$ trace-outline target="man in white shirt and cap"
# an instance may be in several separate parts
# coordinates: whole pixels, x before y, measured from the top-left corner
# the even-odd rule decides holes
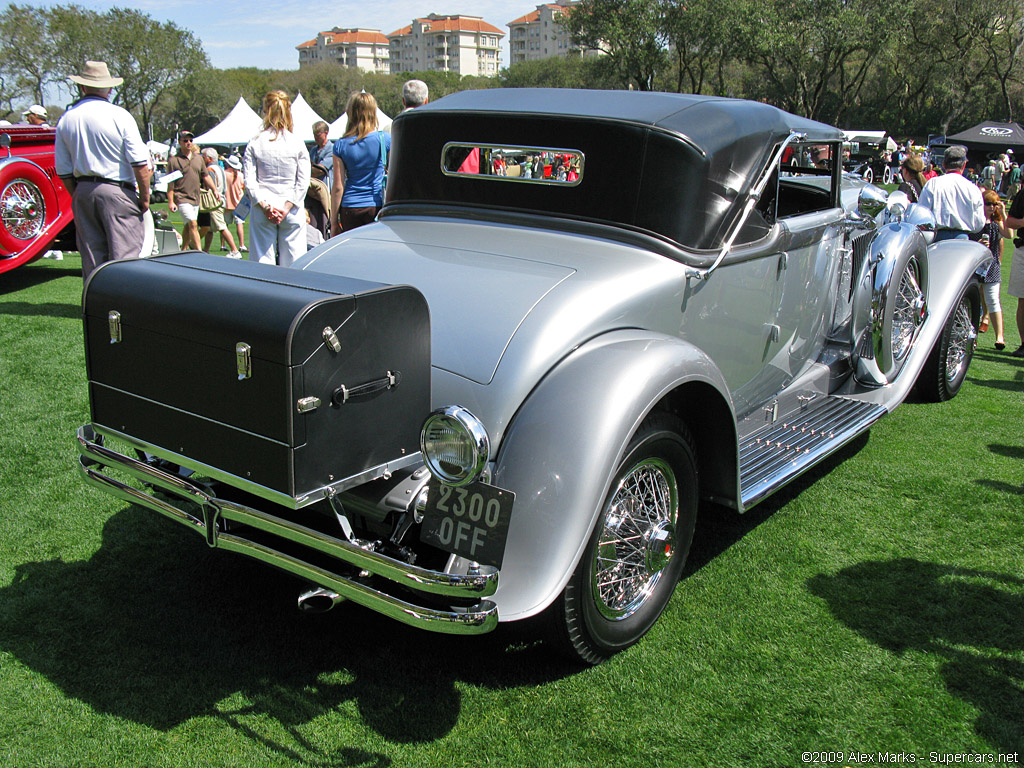
[[[56,171],[71,195],[78,247],[82,257],[83,278],[87,277],[98,266],[106,261],[140,256],[144,236],[144,214],[149,210],[151,170],[149,166],[149,152],[131,113],[109,102],[111,89],[121,84],[124,79],[112,77],[105,62],[87,61],[80,75],[70,77],[78,85],[81,96],[61,117],[56,128],[55,163]]]
[[[919,203],[932,211],[937,227],[935,242],[950,239],[969,239],[971,234],[978,233],[985,225],[984,201],[981,189],[962,175],[967,161],[967,149],[961,145],[952,145],[946,149],[943,159],[943,166],[945,173],[928,180],[920,194]]]

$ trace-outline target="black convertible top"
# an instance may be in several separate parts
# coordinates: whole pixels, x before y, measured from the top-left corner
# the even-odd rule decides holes
[[[705,96],[651,92],[556,89],[492,89],[456,93],[400,115],[393,124],[394,143],[385,216],[411,203],[467,206],[594,221],[654,234],[690,249],[716,248],[738,211],[735,203],[744,196],[779,144],[793,132],[805,134],[810,141],[840,141],[843,134],[836,128],[790,114],[764,103]],[[503,184],[442,175],[440,168],[442,147],[449,142],[550,147],[583,151],[586,169],[578,186]]]

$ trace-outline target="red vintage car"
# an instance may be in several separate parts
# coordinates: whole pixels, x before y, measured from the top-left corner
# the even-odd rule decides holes
[[[18,125],[0,128],[0,259],[0,274],[39,258],[51,248],[76,250],[70,195],[55,173],[54,154],[55,131],[51,128]]]

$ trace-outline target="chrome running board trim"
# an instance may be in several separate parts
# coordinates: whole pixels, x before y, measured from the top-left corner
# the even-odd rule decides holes
[[[888,412],[883,406],[840,397],[823,398],[821,404],[794,414],[784,422],[767,426],[744,440],[740,446],[740,477],[742,510],[760,501],[850,441]]]
[[[345,598],[404,623],[432,631],[453,634],[480,634],[493,630],[498,622],[497,607],[492,601],[480,599],[473,607],[442,610],[412,604],[352,579],[238,535],[220,530],[217,524],[222,520],[238,522],[327,555],[356,568],[390,580],[408,589],[432,595],[475,599],[490,597],[497,590],[498,572],[465,575],[440,572],[417,567],[359,547],[351,543],[252,508],[212,496],[189,481],[105,447],[86,436],[86,426],[77,432],[81,471],[87,483],[128,502],[150,509],[195,531],[205,538],[209,546],[243,554],[332,589]],[[105,474],[102,470],[109,467],[117,469],[183,503],[182,508]],[[197,514],[188,511],[188,506],[195,506]]]

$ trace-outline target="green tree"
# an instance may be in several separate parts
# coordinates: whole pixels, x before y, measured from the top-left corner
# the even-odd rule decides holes
[[[665,0],[582,0],[562,17],[562,22],[577,46],[601,51],[607,55],[597,59],[597,66],[609,68],[617,77],[622,85],[632,84],[641,90],[653,90],[655,78],[667,65],[664,25]]]
[[[50,27],[55,47],[52,55],[58,69],[66,77],[79,72],[86,59],[105,60],[112,74],[125,80],[114,92],[113,101],[131,111],[140,121],[143,135],[151,134],[154,113],[165,99],[169,99],[172,87],[190,75],[210,67],[200,43],[194,34],[169,22],[159,22],[137,10],[116,7],[103,14],[77,6],[55,6],[50,13]]]
[[[742,8],[741,0],[666,0],[663,25],[676,72],[675,90],[679,92],[727,94],[727,69],[740,55],[739,37],[735,33],[735,20]]]
[[[883,0],[745,0],[745,10],[742,14],[742,43],[753,70],[749,79],[754,97],[765,99],[801,116],[838,123],[859,101],[876,57],[886,47],[892,26],[901,24],[899,5]]]
[[[615,82],[608,78],[606,70],[595,58],[580,56],[560,57],[556,56],[543,59],[520,62],[499,72],[498,81],[502,87],[540,87],[594,89],[607,89],[615,87]]]
[[[42,9],[10,4],[0,15],[0,86],[3,100],[11,109],[16,99],[27,98],[39,104],[44,104],[44,90],[56,81],[59,75],[52,53],[54,46],[49,27],[49,14]]]

